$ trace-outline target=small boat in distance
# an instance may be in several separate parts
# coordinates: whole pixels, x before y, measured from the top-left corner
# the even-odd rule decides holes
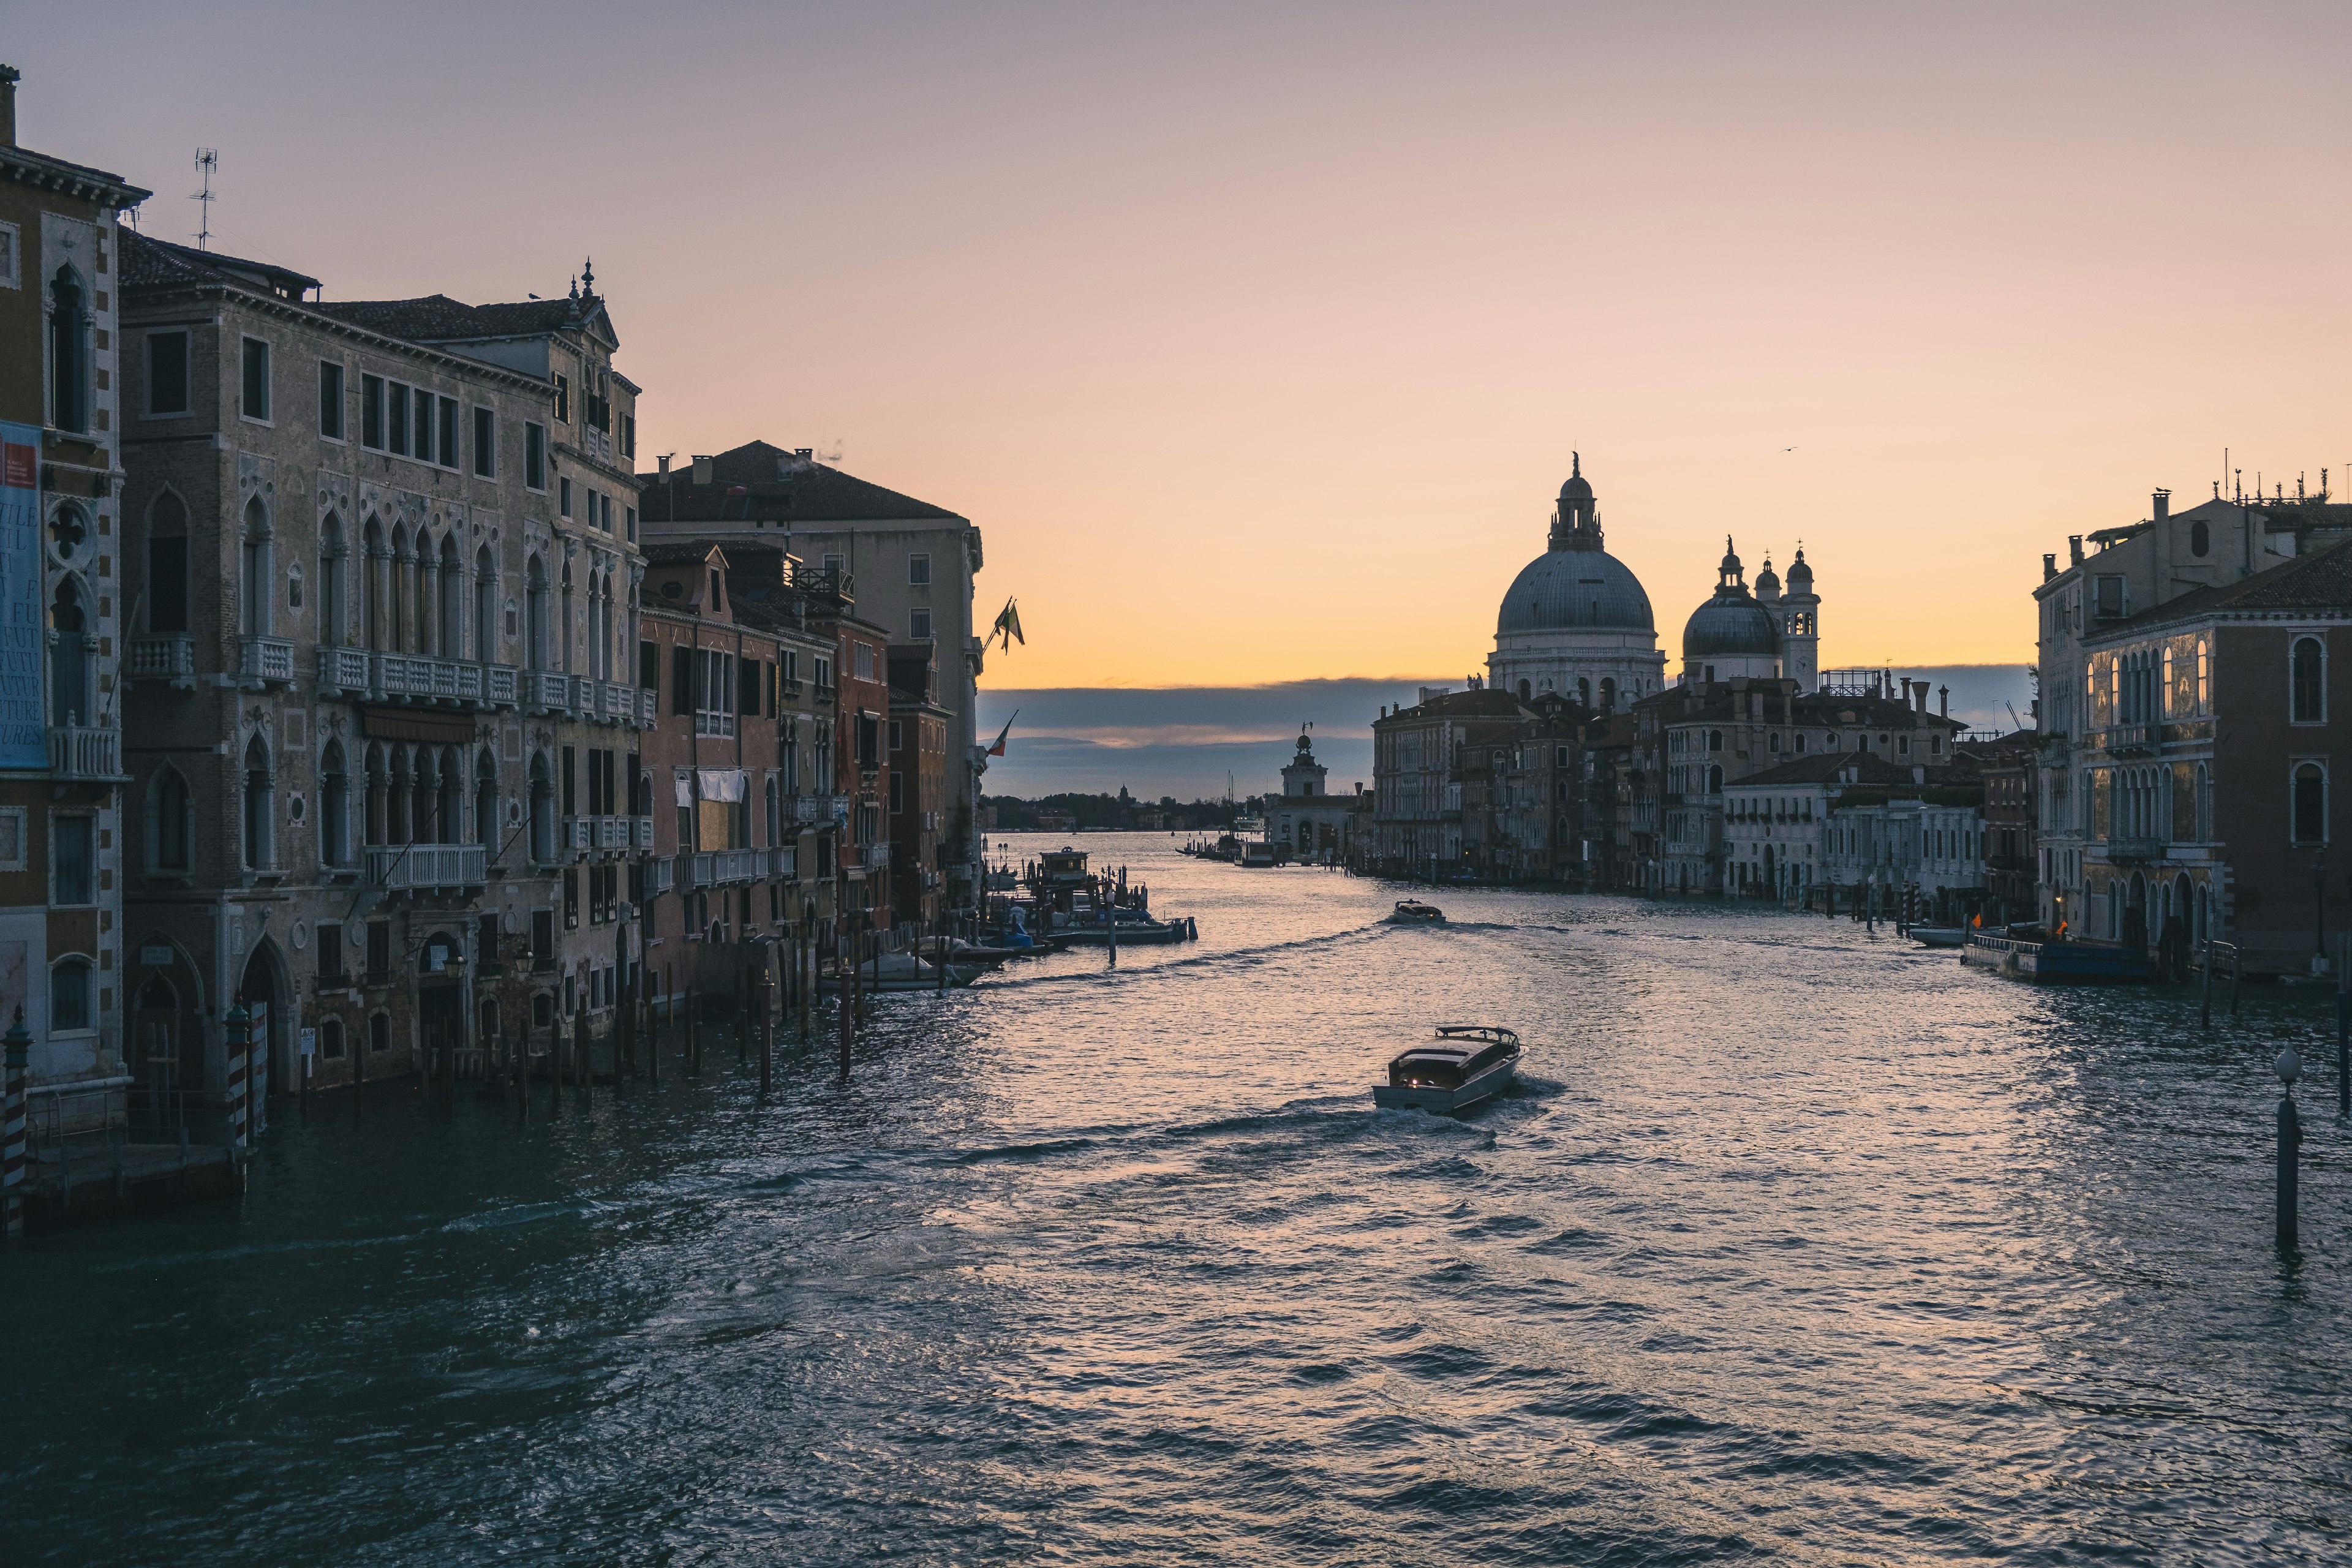
[[[1499,1092],[1512,1082],[1523,1047],[1512,1029],[1488,1026],[1439,1026],[1432,1042],[1402,1052],[1388,1064],[1389,1082],[1374,1086],[1375,1105],[1387,1108],[1418,1108],[1444,1114],[1464,1110]]]
[[[1937,949],[1959,949],[1966,944],[1969,935],[1968,929],[1960,927],[1936,927],[1915,925],[1908,928],[1908,935],[1921,945]]]
[[[1397,902],[1386,923],[1403,924],[1444,923],[1445,918],[1442,910],[1433,906],[1416,900],[1407,899]]]

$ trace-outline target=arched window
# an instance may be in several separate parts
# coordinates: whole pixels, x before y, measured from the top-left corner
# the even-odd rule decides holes
[[[1717,795],[1721,793],[1723,785],[1723,769],[1718,765],[1710,765],[1706,771],[1707,794]]]
[[[2292,804],[2293,841],[2298,846],[2314,847],[2326,843],[2326,781],[2324,768],[2317,763],[2305,762],[2295,766],[2293,775]]]
[[[69,265],[60,267],[51,280],[49,325],[50,391],[51,420],[58,429],[87,434],[91,423],[92,353],[92,322],[86,292],[75,269]]]
[[[1599,683],[1599,695],[1601,710],[1605,712],[1613,712],[1617,697],[1617,684],[1612,678],[1603,678]]]
[[[331,512],[321,522],[318,577],[318,623],[320,642],[331,647],[346,643],[348,613],[344,583],[345,550],[342,528],[339,517]]]
[[[2210,663],[2208,641],[2200,637],[2197,644],[2196,696],[2200,714],[2210,712]]]
[[[268,514],[258,496],[250,499],[244,510],[240,561],[240,628],[243,636],[257,637],[269,636],[272,621],[273,574]]]
[[[391,531],[386,574],[388,587],[386,598],[386,651],[407,651],[413,591],[408,576],[414,563],[405,528],[396,523]]]
[[[2208,554],[2210,547],[2210,531],[2207,521],[2201,519],[2192,524],[2189,534],[2189,544],[2191,555],[2201,558]]]
[[[369,1018],[369,1049],[372,1054],[390,1051],[392,1041],[391,1021],[388,1013],[377,1012]]]
[[[331,742],[323,753],[320,770],[320,852],[322,862],[330,866],[348,865],[353,857],[350,824],[350,787],[344,752],[340,742]]]
[[[388,649],[391,617],[388,600],[389,587],[390,549],[379,521],[371,514],[363,524],[363,637],[366,647],[378,650]]]
[[[1589,678],[1580,678],[1577,682],[1577,696],[1580,706],[1591,708],[1591,685]]]
[[[51,1033],[87,1031],[93,1027],[90,991],[93,968],[87,958],[70,955],[57,962],[50,970]]]
[[[321,1019],[319,1028],[319,1039],[321,1057],[327,1059],[339,1059],[344,1055],[344,1031],[341,1020],[331,1016]]]
[[[2195,791],[2195,834],[2198,842],[2211,842],[2211,819],[2210,784],[2208,764],[2201,763],[2197,765]]]
[[[494,851],[499,841],[498,801],[495,757],[487,746],[478,752],[475,765],[475,841]]]
[[[167,489],[158,494],[149,510],[145,598],[148,630],[158,635],[184,633],[188,628],[188,563],[187,508],[175,492]]]
[[[497,574],[494,559],[487,544],[478,548],[475,563],[474,657],[478,662],[488,663],[495,661],[498,592]]]
[[[461,569],[454,531],[442,538],[439,559],[440,621],[436,656],[445,659],[459,659],[464,654],[463,620],[466,578]]]
[[[777,780],[771,775],[765,785],[766,836],[765,843],[772,847],[782,843],[782,831],[780,792]]]
[[[464,806],[462,769],[458,754],[452,749],[444,749],[439,761],[439,793],[436,814],[438,819],[435,839],[441,844],[457,844],[465,841],[463,816]]]
[[[574,596],[572,571],[570,563],[566,561],[562,571],[560,611],[556,668],[568,672],[573,668],[573,627]]]
[[[364,843],[371,847],[388,844],[389,787],[388,764],[383,747],[372,744],[365,753],[362,829]]]
[[[1710,752],[1719,752],[1723,748],[1723,734],[1719,730],[1711,730],[1706,732],[1706,750]]]
[[[269,753],[258,734],[250,740],[244,754],[244,779],[242,819],[242,845],[245,866],[257,870],[274,868],[274,783]]]
[[[1530,699],[1532,695],[1532,689],[1531,684],[1527,679],[1521,679],[1517,683],[1517,690],[1519,698],[1523,700]]]
[[[554,795],[551,782],[549,766],[544,752],[532,758],[530,773],[530,843],[531,859],[542,864],[552,863],[556,858],[555,842]]]
[[[191,869],[192,804],[188,784],[177,770],[167,764],[157,775],[148,794],[148,839],[152,868],[163,872],[183,872]]]
[[[51,609],[51,629],[54,638],[51,669],[51,723],[60,726],[87,725],[92,721],[93,642],[89,635],[79,591],[71,578],[60,582]]]
[[[529,668],[537,670],[548,668],[549,633],[549,605],[548,584],[543,560],[534,552],[528,559],[526,568],[527,624],[526,628],[526,662]]]
[[[2294,639],[2291,654],[2291,719],[2294,723],[2325,723],[2325,653],[2318,637],[2305,637]]]

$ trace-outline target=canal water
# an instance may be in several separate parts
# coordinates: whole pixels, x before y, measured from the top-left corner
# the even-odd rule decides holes
[[[1695,903],[1445,889],[1443,930],[1375,924],[1403,889],[1323,871],[1196,865],[1142,835],[1084,840],[1202,928],[1198,944],[1040,960],[959,994],[886,998],[841,1084],[831,1035],[788,1050],[772,1104],[721,1040],[695,1080],[671,1055],[662,1081],[512,1113],[468,1100],[447,1123],[410,1088],[278,1110],[244,1201],[0,1248],[6,1556],[11,1562],[1336,1564],[2340,1562],[2352,1531],[2352,1196],[2328,1065],[2305,1082],[2305,1247],[2283,1259],[2271,1238],[2272,1058],[2286,1038],[2332,1061],[2329,999],[2271,988],[2200,1034],[2193,992],[2042,993],[1839,921]],[[1434,1020],[1509,1023],[1529,1042],[1517,1091],[1462,1121],[1370,1108],[1384,1058]]]

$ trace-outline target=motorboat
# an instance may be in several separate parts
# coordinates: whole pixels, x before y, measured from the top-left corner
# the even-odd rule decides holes
[[[1127,918],[1124,910],[1116,926],[1116,940],[1119,945],[1167,943],[1197,939],[1197,927],[1190,919],[1181,918],[1167,921]],[[1113,928],[1100,924],[1077,924],[1054,933],[1057,942],[1066,944],[1087,945],[1110,945]]]
[[[869,958],[857,965],[856,982],[860,990],[867,994],[940,990],[940,969],[927,960],[904,952],[882,954],[878,960]],[[946,988],[960,988],[970,985],[986,971],[977,966],[959,966],[951,963],[946,969]],[[838,965],[829,963],[820,976],[819,992],[829,994],[839,991],[841,981]]]
[[[1514,1030],[1497,1026],[1437,1026],[1433,1040],[1398,1054],[1388,1065],[1389,1082],[1373,1088],[1375,1104],[1386,1108],[1416,1108],[1442,1113],[1462,1110],[1499,1092],[1512,1083],[1523,1049]]]
[[[1937,927],[1915,925],[1906,929],[1911,939],[1924,946],[1936,949],[1960,949],[1968,942],[1969,931],[1965,927]]]
[[[1397,902],[1386,923],[1400,924],[1423,924],[1444,923],[1446,918],[1440,909],[1417,900],[1408,899]]]

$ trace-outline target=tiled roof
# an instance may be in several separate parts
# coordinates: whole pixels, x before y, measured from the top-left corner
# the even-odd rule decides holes
[[[328,302],[316,307],[325,314],[371,331],[423,342],[541,335],[584,324],[593,310],[583,310],[583,300],[573,298],[470,306],[441,293],[410,300]]]
[[[734,521],[755,517],[785,524],[921,520],[962,521],[961,515],[859,479],[762,441],[755,440],[713,458],[711,484],[695,485],[692,466],[675,467],[667,479],[656,474],[642,475],[641,518],[649,524]]]
[[[120,276],[123,287],[163,287],[224,282],[259,287],[272,293],[290,290],[296,294],[320,286],[319,280],[288,268],[160,240],[126,227],[118,231]]]
[[[2352,540],[2346,540],[2248,578],[2223,584],[2196,589],[2121,621],[2094,627],[2086,640],[2098,641],[2155,625],[2170,623],[2204,615],[2244,611],[2352,608]]]
[[[79,198],[118,207],[134,206],[153,193],[131,184],[119,174],[60,159],[21,146],[0,146],[0,175],[44,188],[66,193]]]
[[[1412,707],[1399,710],[1389,716],[1391,721],[1401,717],[1476,719],[1532,718],[1508,691],[1492,687],[1440,695]]]
[[[708,559],[710,553],[719,548],[715,542],[700,540],[647,542],[642,552],[647,565],[667,565],[699,563]]]

